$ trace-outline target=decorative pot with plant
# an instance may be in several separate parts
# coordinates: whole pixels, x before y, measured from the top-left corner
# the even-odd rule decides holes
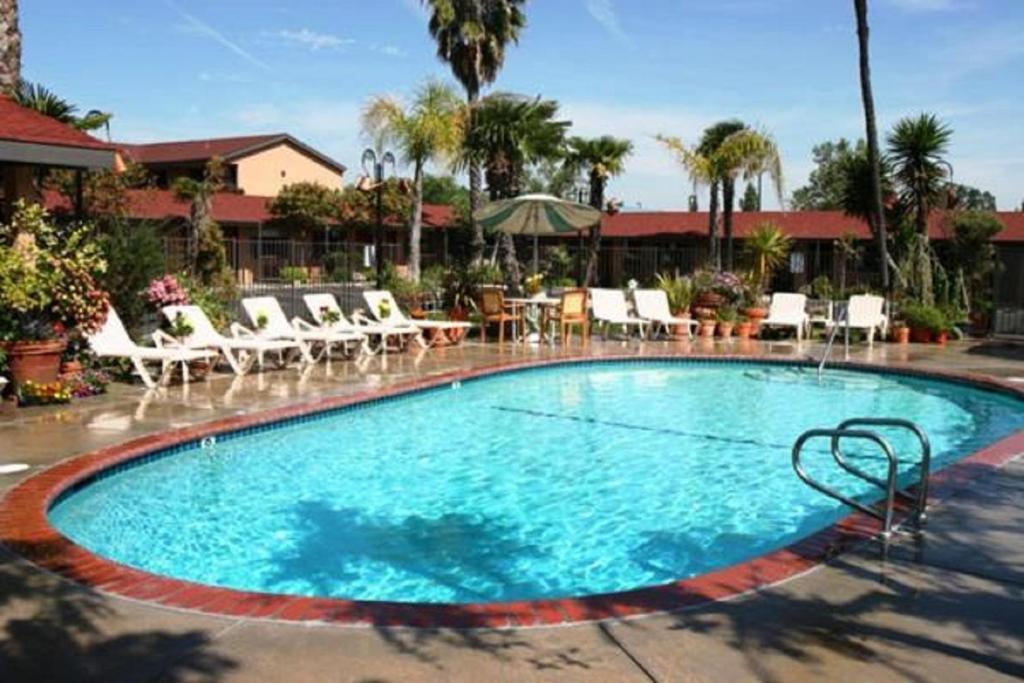
[[[901,321],[898,321],[893,324],[891,334],[892,341],[898,344],[908,344],[910,340],[910,334],[911,330],[908,325]]]
[[[907,303],[902,308],[902,315],[910,330],[909,334],[910,340],[916,343],[931,343],[939,339],[940,335],[948,334],[949,325],[945,315],[939,307],[917,303]]]
[[[183,342],[195,332],[194,326],[188,318],[179,310],[169,324],[168,331],[170,335],[180,342]]]
[[[322,322],[326,327],[332,327],[340,323],[341,315],[339,311],[327,306],[320,307],[320,318]]]
[[[656,274],[657,287],[665,292],[670,310],[673,316],[687,320],[690,316],[690,308],[694,295],[694,287],[691,279],[677,273],[670,275]],[[676,325],[673,334],[680,337],[688,335],[688,325]]]
[[[265,331],[269,324],[269,317],[266,312],[261,310],[257,312],[255,321],[256,329],[259,333]]]
[[[524,291],[528,297],[533,297],[539,294],[543,291],[543,285],[544,275],[540,273],[535,273],[535,274],[527,276],[524,281]]]
[[[38,385],[51,384],[57,380],[62,354],[70,336],[94,332],[104,324],[109,304],[109,296],[96,285],[96,277],[104,272],[106,265],[94,241],[89,239],[90,230],[82,225],[60,230],[52,225],[45,208],[19,200],[15,205],[11,223],[0,226],[0,344],[6,352],[15,385],[30,381]]]
[[[738,316],[736,307],[729,305],[718,308],[717,315],[718,324],[717,331],[719,336],[726,339],[731,338]]]
[[[739,339],[744,340],[750,339],[751,336],[754,330],[754,323],[746,316],[740,316],[737,321],[735,327],[735,334]]]
[[[699,336],[703,338],[714,338],[718,323],[715,318],[706,318],[700,320],[698,331]]]

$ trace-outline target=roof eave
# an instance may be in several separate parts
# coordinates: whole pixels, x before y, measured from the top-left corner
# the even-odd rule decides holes
[[[0,140],[0,162],[41,166],[86,169],[113,169],[115,165],[115,150],[10,140]]]

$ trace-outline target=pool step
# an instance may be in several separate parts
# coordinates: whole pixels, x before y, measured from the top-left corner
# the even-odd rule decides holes
[[[798,477],[812,488],[853,508],[880,520],[883,527],[882,535],[886,540],[891,535],[893,524],[893,512],[896,495],[900,495],[910,499],[916,525],[919,529],[926,520],[931,453],[930,441],[925,433],[916,423],[900,418],[881,418],[865,417],[848,419],[835,428],[819,428],[806,431],[795,442],[792,452],[792,465]],[[885,491],[884,507],[881,511],[843,494],[808,475],[803,466],[801,459],[803,449],[807,442],[817,438],[829,438],[831,442],[831,454],[836,464],[847,472]],[[913,497],[897,490],[898,459],[890,443],[881,435],[866,427],[884,427],[905,429],[913,433],[921,444],[920,477]],[[873,476],[848,462],[841,448],[841,442],[845,439],[854,439],[871,442],[880,448],[888,461],[887,475],[884,480]]]

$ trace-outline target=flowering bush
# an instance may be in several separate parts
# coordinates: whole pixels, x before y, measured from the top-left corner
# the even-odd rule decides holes
[[[69,403],[72,397],[70,389],[60,382],[40,384],[30,381],[25,381],[18,386],[18,405],[25,406],[59,404]]]
[[[77,328],[89,333],[104,324],[108,301],[106,295],[96,284],[96,278],[104,272],[106,264],[90,235],[92,230],[87,226],[79,225],[60,231],[50,223],[47,211],[43,207],[18,200],[11,223],[0,226],[0,341],[44,340],[60,336]]]
[[[148,302],[158,309],[168,306],[177,305],[190,305],[191,299],[188,290],[181,284],[176,276],[171,273],[152,280],[143,295]]]
[[[91,369],[87,369],[80,373],[69,379],[65,380],[65,386],[74,398],[83,398],[102,394],[106,392],[107,386],[111,380],[110,376],[104,371]]]
[[[713,282],[713,290],[725,297],[732,302],[739,300],[744,295],[745,287],[742,278],[736,274],[728,271],[721,271],[714,274]]]

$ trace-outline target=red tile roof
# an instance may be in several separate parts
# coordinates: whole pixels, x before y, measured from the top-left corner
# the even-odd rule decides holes
[[[220,157],[229,161],[277,144],[289,144],[342,173],[346,170],[342,164],[291,136],[285,133],[164,142],[145,144],[117,143],[118,148],[130,159],[141,164],[167,164],[205,161],[215,157]]]
[[[213,199],[213,218],[219,222],[229,224],[254,225],[271,221],[272,217],[268,209],[271,197],[248,195],[232,193],[218,193]],[[177,199],[172,191],[153,189],[129,190],[130,215],[135,219],[161,221],[188,218],[190,209],[188,202]],[[424,224],[428,227],[446,227],[454,218],[454,210],[449,206],[425,204],[424,209]],[[45,195],[45,202],[50,211],[65,212],[72,210],[66,197],[54,191],[48,191]]]
[[[113,150],[113,147],[94,138],[83,132],[49,117],[19,105],[7,96],[0,95],[0,140],[68,147],[102,150]]]

